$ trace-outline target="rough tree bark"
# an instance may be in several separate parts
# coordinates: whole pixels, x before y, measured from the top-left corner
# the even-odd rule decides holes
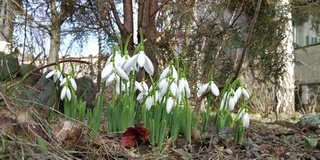
[[[278,11],[279,16],[284,16],[288,19],[287,20],[284,26],[285,28],[285,35],[286,35],[282,43],[284,53],[286,56],[284,60],[285,60],[284,72],[283,77],[278,79],[278,87],[275,87],[276,91],[277,104],[276,105],[276,113],[278,113],[282,111],[286,113],[290,113],[294,112],[294,65],[293,60],[294,56],[293,51],[293,27],[291,17],[292,19],[291,13],[289,7],[289,1],[287,0],[281,0],[278,5],[277,11]]]

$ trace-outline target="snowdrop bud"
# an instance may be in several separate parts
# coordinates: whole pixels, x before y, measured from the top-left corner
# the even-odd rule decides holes
[[[145,103],[146,105],[147,110],[149,111],[150,110],[152,105],[153,105],[154,99],[153,101],[153,96],[148,96]]]
[[[229,108],[231,112],[234,108],[236,101],[235,96],[230,96],[229,99]]]
[[[242,117],[242,121],[243,127],[248,128],[250,121],[249,115],[246,111],[246,113],[244,113]]]
[[[170,113],[172,109],[174,102],[174,101],[173,97],[169,96],[169,98],[167,100],[166,109],[167,113]]]

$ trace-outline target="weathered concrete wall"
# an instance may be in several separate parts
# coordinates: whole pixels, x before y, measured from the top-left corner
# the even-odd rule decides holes
[[[313,46],[309,46],[302,48],[297,49],[294,51],[296,60],[301,63],[301,65],[297,64],[296,66],[295,64],[295,78],[296,82],[303,84],[318,83],[320,83],[320,45],[311,45]]]
[[[295,50],[295,57],[296,59],[299,63],[295,65],[295,79],[297,88],[296,93],[296,103],[296,109],[300,109],[302,108],[307,112],[312,112],[317,111],[319,110],[320,98],[319,94],[320,86],[320,46],[318,43],[317,45],[313,45],[301,48]]]

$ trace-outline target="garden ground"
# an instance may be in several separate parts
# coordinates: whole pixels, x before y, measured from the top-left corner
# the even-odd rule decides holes
[[[221,138],[229,139],[232,135],[229,129],[217,135],[210,129],[208,133],[201,135],[202,140],[195,138],[192,144],[188,144],[186,140],[180,138],[174,143],[168,139],[164,145],[162,150],[156,149],[144,144],[140,144],[135,147],[129,148],[122,147],[120,141],[121,137],[121,133],[106,133],[106,119],[103,119],[100,131],[97,137],[93,140],[87,127],[79,123],[66,120],[63,115],[59,115],[57,119],[48,121],[44,119],[48,116],[48,112],[36,110],[32,107],[27,108],[17,109],[11,105],[0,108],[0,126],[1,130],[0,135],[0,159],[22,159],[20,158],[52,159],[152,159],[252,159],[320,159],[320,145],[316,143],[319,141],[320,133],[319,125],[312,125],[302,124],[299,122],[300,114],[289,115],[281,114],[278,123],[274,123],[275,119],[274,116],[262,117],[257,114],[251,114],[251,120],[249,128],[246,131],[243,141],[243,145],[236,144],[232,141],[227,142]],[[199,134],[198,130],[194,129],[193,134]],[[192,136],[197,138],[197,135]]]

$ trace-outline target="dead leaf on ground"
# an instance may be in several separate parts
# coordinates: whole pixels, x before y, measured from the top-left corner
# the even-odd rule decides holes
[[[149,138],[150,134],[148,129],[143,127],[138,127],[132,128],[134,127],[129,127],[123,134],[121,138],[121,145],[125,147],[132,147],[136,145],[136,144],[140,142],[149,143]]]

